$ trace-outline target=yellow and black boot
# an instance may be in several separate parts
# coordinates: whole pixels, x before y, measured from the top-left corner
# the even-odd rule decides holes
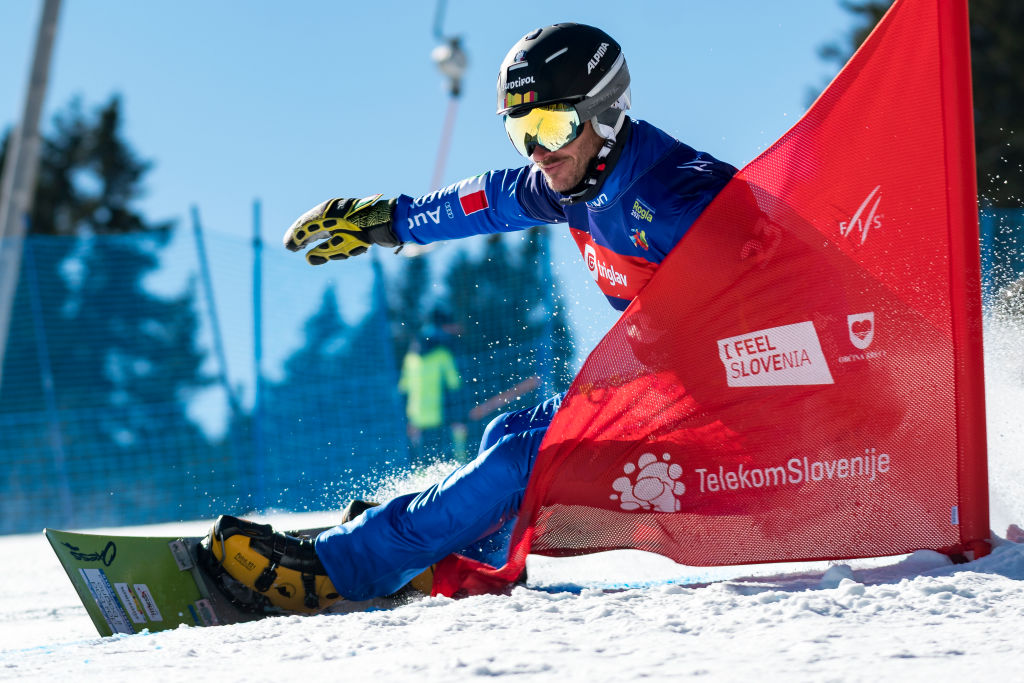
[[[271,526],[222,514],[215,522],[210,532],[199,544],[198,553],[201,565],[218,583],[237,606],[253,611],[263,612],[276,611],[316,613],[343,599],[335,589],[316,553],[313,540],[275,532]]]

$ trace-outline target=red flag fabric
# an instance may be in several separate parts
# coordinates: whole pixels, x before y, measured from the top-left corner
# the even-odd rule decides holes
[[[506,567],[495,569],[452,555],[435,573],[435,593],[450,595],[498,591],[522,574],[527,553],[562,556],[628,548],[650,551],[693,566],[881,556],[928,548],[950,553],[985,552],[988,533],[978,251],[966,0],[898,0],[854,57],[796,126],[746,168],[723,190],[588,358],[545,436],[523,504]]]

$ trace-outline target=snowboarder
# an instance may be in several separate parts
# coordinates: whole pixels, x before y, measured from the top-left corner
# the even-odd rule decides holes
[[[498,109],[512,144],[533,163],[517,169],[491,171],[422,197],[330,199],[300,216],[284,235],[284,246],[295,252],[319,241],[305,254],[313,266],[362,254],[372,245],[394,248],[479,234],[521,230],[540,223],[567,223],[593,278],[614,307],[623,311],[656,271],[662,261],[737,169],[686,145],[651,124],[630,118],[630,77],[620,45],[599,28],[567,22],[531,31],[513,46],[500,66],[497,89]],[[206,542],[229,574],[279,604],[293,609],[297,601],[312,611],[336,599],[362,600],[394,593],[415,577],[429,579],[431,566],[453,551],[500,567],[538,449],[562,397],[555,396],[532,408],[500,415],[487,426],[476,458],[423,492],[396,497],[310,539],[295,538],[254,523],[225,516],[217,520]]]

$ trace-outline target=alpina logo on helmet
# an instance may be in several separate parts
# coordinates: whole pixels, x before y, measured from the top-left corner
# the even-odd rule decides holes
[[[590,74],[597,66],[601,59],[606,53],[609,47],[608,43],[602,43],[587,64],[588,68],[587,74]]]
[[[533,76],[523,76],[515,79],[516,80],[511,80],[506,83],[506,90],[509,90],[535,83],[535,80]]]

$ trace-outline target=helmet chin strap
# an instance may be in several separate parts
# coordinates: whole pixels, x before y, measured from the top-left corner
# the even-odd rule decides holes
[[[562,193],[561,205],[569,205],[589,201],[597,197],[605,179],[615,166],[628,139],[631,127],[624,111],[611,109],[603,114],[589,119],[595,131],[604,141],[598,152],[590,161],[582,179],[576,186]],[[598,120],[610,112],[617,114],[614,125],[609,125]]]

